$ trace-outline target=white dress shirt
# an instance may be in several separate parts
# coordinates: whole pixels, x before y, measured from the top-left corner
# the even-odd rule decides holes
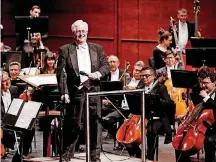
[[[152,82],[149,86],[145,86],[144,89],[145,93],[149,93],[153,86],[154,82]]]
[[[186,45],[188,41],[188,27],[186,22],[184,23],[183,24],[180,20],[179,23],[179,46],[181,49],[185,48]]]
[[[168,66],[166,66],[167,70],[168,78],[171,78],[171,70],[176,68],[175,67],[174,65],[170,67]]]
[[[92,73],[91,72],[91,62],[90,58],[89,49],[87,43],[85,43],[81,45],[78,45],[77,50],[77,55],[78,63],[79,71],[82,71],[88,74]],[[84,82],[89,79],[88,78],[87,76],[80,75],[80,80],[82,84]]]
[[[2,94],[2,98],[5,110],[6,113],[11,103],[11,94],[9,90],[5,91],[3,91]]]
[[[135,78],[132,78],[129,84],[128,85],[128,86],[132,86],[137,87],[138,83],[139,85],[140,80],[136,80]],[[129,107],[125,96],[124,94],[124,99],[122,100],[122,104],[121,105],[122,109],[126,109],[124,110],[129,109]]]
[[[111,73],[111,81],[119,81],[119,69],[117,68],[115,72],[110,71]]]
[[[209,95],[207,96],[203,99],[204,102],[208,102],[207,101],[210,97]],[[213,100],[215,99],[215,92],[211,97]]]

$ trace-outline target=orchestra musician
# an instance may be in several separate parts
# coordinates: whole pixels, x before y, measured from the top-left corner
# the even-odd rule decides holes
[[[173,33],[172,34],[172,43],[173,44],[169,45],[175,49],[176,49],[176,43],[174,37],[174,32],[175,30],[178,38],[178,45],[180,49],[184,51],[185,47],[190,39],[192,38],[190,37],[194,37],[195,32],[195,28],[194,23],[191,22],[187,20],[188,18],[188,13],[186,9],[184,8],[183,8],[179,10],[178,11],[177,15],[178,21],[177,23],[176,21],[173,27],[169,26],[169,32]],[[201,37],[201,33],[199,32],[198,31],[198,36]]]
[[[177,70],[184,70],[182,66],[182,64],[176,64],[176,55],[173,51],[169,50],[167,50],[164,54],[164,61],[166,65],[165,66],[161,68],[156,70],[157,75],[160,74],[166,73],[168,78],[171,78],[171,74],[170,70],[174,69]]]
[[[164,142],[166,144],[168,144],[172,142],[172,131],[170,123],[173,122],[168,120],[169,116],[174,116],[174,114],[169,114],[170,109],[174,109],[175,108],[175,104],[171,99],[168,93],[167,89],[165,85],[158,83],[154,88],[153,86],[155,81],[156,75],[154,69],[150,67],[144,67],[141,71],[141,79],[144,84],[144,86],[137,87],[137,89],[144,88],[145,92],[145,93],[149,93],[158,94],[160,98],[160,105],[162,106],[157,108],[160,109],[161,115],[159,118],[153,116],[149,119],[147,127],[147,158],[146,156],[148,162],[153,162],[156,148],[155,147],[155,143],[157,135],[162,132],[165,132],[166,134]]]
[[[30,33],[30,40],[28,40],[27,31],[25,32],[27,33],[18,33],[17,42],[18,47],[17,48],[18,51],[23,51],[24,54],[22,58],[22,68],[30,66],[30,62],[31,63],[31,67],[38,66],[40,66],[41,62],[40,57],[41,52],[46,52],[50,50],[45,46],[44,47],[43,41],[48,37],[47,33]],[[35,17],[33,18],[39,17],[41,13],[41,9],[40,6],[35,5],[31,8],[29,17]]]
[[[81,128],[81,118],[82,114],[85,110],[86,98],[86,92],[95,92],[100,91],[99,83],[98,80],[108,74],[110,70],[107,62],[104,56],[104,52],[103,47],[97,44],[87,42],[88,27],[87,23],[81,20],[78,20],[73,23],[71,27],[73,35],[75,39],[74,43],[67,44],[59,48],[59,54],[57,66],[57,78],[59,90],[67,104],[66,107],[66,114],[64,117],[64,131],[63,135],[64,139],[64,151],[63,160],[68,161],[74,157],[75,146],[79,137],[79,133]],[[100,97],[91,97],[90,100],[90,152],[91,162],[100,162],[101,138],[101,125],[98,120],[98,116],[101,116],[101,110]],[[80,75],[79,72],[84,71],[89,76]],[[68,77],[64,81],[64,76]]]
[[[114,139],[116,136],[117,128],[114,124],[119,121],[123,121],[124,119],[120,113],[116,110],[103,117],[103,127],[107,129],[111,134]],[[124,88],[125,90],[129,90],[136,89],[137,85],[140,84],[140,72],[143,67],[144,67],[144,63],[141,61],[139,61],[135,63],[133,70],[133,76],[131,77],[127,77],[126,80],[126,86],[124,86]],[[130,112],[127,103],[125,96],[124,99],[121,103],[121,105],[119,110],[125,117],[129,117],[128,116]],[[129,149],[128,148],[130,156],[134,156],[136,155],[132,153],[135,151],[129,151],[132,150],[133,149]]]
[[[216,102],[215,91],[211,97],[210,98],[209,93],[215,88],[216,78],[215,73],[209,68],[204,66],[199,69],[198,74],[198,84],[193,87],[192,89],[191,98],[193,102],[194,105],[196,105],[202,102],[203,102],[204,110],[209,109],[213,110],[214,118],[216,117]],[[216,141],[216,122],[215,122],[211,125],[206,125],[207,130],[205,134],[204,147],[205,158],[205,162],[215,162],[215,155],[216,147],[215,149]],[[189,155],[185,154],[184,152],[176,151],[176,162],[191,162]]]
[[[9,76],[9,75],[7,72],[3,71],[2,77],[1,88],[1,121],[4,117],[5,112],[8,110],[8,109],[13,99],[14,98],[18,98],[18,89],[16,86],[12,86],[11,83]],[[28,155],[31,144],[35,130],[36,129],[31,129],[33,130],[25,130],[22,132],[23,146],[23,155],[26,156]],[[8,131],[3,129],[5,135],[3,137],[3,144],[7,147],[12,149],[15,142],[15,139],[14,132]],[[18,150],[13,157],[12,162],[20,162],[21,160],[20,153],[19,155]],[[20,151],[21,149],[21,144],[19,147]]]
[[[165,31],[161,29],[161,30],[158,31],[159,37],[159,43],[153,50],[153,56],[155,65],[155,69],[158,69],[165,66],[164,58],[164,54],[167,50],[172,42],[172,37],[171,33],[170,33],[167,31]]]
[[[41,68],[40,69],[40,74],[55,74],[56,72],[56,66],[55,68],[56,59],[54,53],[53,53],[49,51],[48,51],[45,56],[44,61],[43,67]]]

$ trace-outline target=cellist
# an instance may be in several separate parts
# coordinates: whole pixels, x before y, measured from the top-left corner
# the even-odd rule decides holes
[[[193,87],[192,89],[191,98],[193,102],[194,106],[201,102],[203,102],[204,109],[212,109],[213,111],[214,117],[216,117],[216,101],[215,92],[210,98],[209,93],[215,88],[216,78],[215,73],[209,68],[204,66],[199,69],[198,74],[198,84]],[[207,126],[206,124],[207,130],[205,136],[204,144],[205,154],[205,162],[215,162],[215,155],[216,147],[215,149],[216,141],[216,122],[214,122],[211,126],[207,124]],[[187,155],[182,152],[176,151],[176,162],[191,162],[189,155]]]
[[[144,83],[144,87],[137,87],[137,89],[142,88],[144,88],[145,92],[145,93],[149,93],[158,94],[160,98],[160,105],[162,106],[157,108],[161,110],[161,113],[162,111],[160,118],[152,116],[152,121],[150,120],[148,121],[147,130],[147,156],[146,158],[148,159],[147,162],[154,162],[154,157],[156,148],[155,145],[156,138],[158,134],[162,131],[166,133],[165,142],[163,143],[168,144],[172,142],[172,132],[170,123],[168,119],[168,113],[170,110],[175,108],[175,104],[174,103],[171,99],[168,93],[166,86],[162,84],[158,83],[157,85],[153,86],[156,78],[155,71],[150,67],[144,67],[141,71],[141,81]]]

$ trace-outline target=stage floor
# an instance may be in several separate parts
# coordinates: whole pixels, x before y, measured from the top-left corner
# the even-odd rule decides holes
[[[104,151],[101,152],[101,161],[104,162],[139,162],[142,160],[135,158],[130,158],[127,152],[127,150],[124,150],[121,155],[121,150],[113,150],[113,145],[114,147],[113,141],[111,138],[107,138],[106,136],[107,132],[103,132],[102,140],[103,142],[102,146]],[[57,157],[42,157],[43,138],[43,133],[40,131],[36,131],[36,147],[34,146],[34,142],[32,142],[32,153],[29,154],[28,159],[24,160],[27,162],[59,162],[59,158]],[[164,142],[164,136],[160,136],[159,141],[159,158],[158,162],[175,162],[175,152],[172,146],[172,144],[165,145]],[[85,162],[85,152],[81,153],[76,153],[76,159],[72,159],[71,162]],[[12,155],[8,155],[8,156],[5,160],[1,160],[1,161],[6,162],[10,162],[12,157]],[[198,162],[204,162],[204,154],[200,153],[200,161]],[[192,157],[192,162],[197,162],[197,160],[196,155]],[[85,144],[81,146],[85,148]],[[15,152],[16,151],[12,152],[15,153]]]
[[[116,162],[120,161],[129,162],[140,162],[141,160],[136,158],[132,158],[127,156],[117,155],[109,153],[101,153],[101,162],[112,162],[110,161]],[[57,157],[46,157],[42,158],[39,158],[25,159],[24,162],[52,162],[50,161],[55,162],[59,162],[59,158]],[[75,158],[70,160],[70,162],[85,162],[86,160],[86,154],[84,153],[77,153],[75,156]]]

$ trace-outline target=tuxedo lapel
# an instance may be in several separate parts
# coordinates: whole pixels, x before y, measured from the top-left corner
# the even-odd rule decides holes
[[[72,65],[75,72],[78,77],[79,75],[79,69],[78,65],[77,52],[75,43],[74,43],[70,45],[69,48],[69,53]]]
[[[91,62],[91,72],[93,72],[97,71],[97,60],[98,62],[97,58],[98,60],[97,53],[97,52],[95,48],[89,43],[88,42],[89,51]]]

